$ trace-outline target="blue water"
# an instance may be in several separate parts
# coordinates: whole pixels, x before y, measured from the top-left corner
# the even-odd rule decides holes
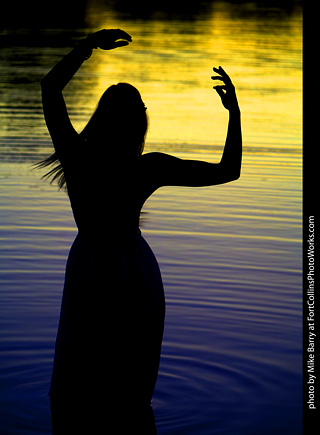
[[[191,20],[169,20],[162,17],[131,19],[115,13],[101,13],[92,6],[100,2],[90,2],[88,26],[125,27],[138,37],[136,48],[113,57],[122,79],[128,73],[142,87],[150,113],[151,125],[146,149],[172,153],[178,157],[219,161],[228,121],[208,92],[207,66],[214,58],[233,71],[241,103],[244,141],[242,178],[227,185],[204,188],[162,188],[146,202],[142,219],[142,233],[156,254],[164,281],[167,309],[160,370],[152,405],[159,435],[302,435],[302,292],[301,117],[299,107],[301,96],[301,16],[299,10],[249,4],[239,7],[236,3],[212,2],[213,9]],[[85,33],[87,29],[48,29],[42,31],[42,44],[37,42],[36,34],[25,29],[4,29],[1,34],[7,42],[0,64],[2,98],[0,108],[0,435],[51,434],[51,420],[48,393],[67,254],[76,233],[67,195],[40,179],[40,173],[31,169],[31,164],[50,152],[50,143],[41,112],[39,79],[65,53],[70,40]],[[104,57],[97,55],[98,71],[88,64],[66,91],[70,112],[79,126],[87,118],[104,83]]]
[[[167,310],[161,364],[153,404],[159,434],[297,434],[301,433],[301,214],[299,191],[270,188],[271,179],[265,181],[253,196],[249,189],[250,175],[242,181],[222,187],[201,189],[167,188],[161,190],[146,204],[142,232],[156,254],[162,271],[166,294]],[[43,396],[48,392],[66,257],[76,232],[66,196],[38,179],[38,175],[26,163],[2,165],[1,181],[0,272],[1,294],[0,330],[1,434],[50,433],[50,415],[48,398]],[[273,209],[267,213],[265,209],[268,197],[272,198]],[[226,197],[233,197],[233,203],[226,202]]]

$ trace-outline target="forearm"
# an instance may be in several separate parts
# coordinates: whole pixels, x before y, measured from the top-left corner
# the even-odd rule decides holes
[[[233,109],[229,111],[229,119],[227,135],[223,155],[220,164],[223,169],[229,174],[231,178],[239,178],[241,169],[242,151],[242,143],[241,122],[241,118],[240,109]]]
[[[48,87],[49,89],[53,89],[62,91],[69,82],[85,60],[91,55],[93,47],[93,42],[89,37],[81,41],[75,48],[53,67],[49,73],[42,79],[41,83],[42,87]]]

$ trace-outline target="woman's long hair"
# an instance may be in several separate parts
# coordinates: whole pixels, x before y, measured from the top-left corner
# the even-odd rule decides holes
[[[145,107],[138,90],[132,85],[125,83],[120,83],[109,87],[101,97],[97,107],[91,118],[83,130],[79,135],[80,141],[79,146],[83,147],[84,154],[94,151],[101,159],[121,155],[121,158],[129,159],[141,155],[144,148],[145,138],[148,127],[148,119]],[[55,165],[49,172],[45,174],[42,178],[49,178],[51,183],[57,181],[59,188],[64,187],[66,182],[63,167],[55,151],[52,155],[36,164],[37,169]]]

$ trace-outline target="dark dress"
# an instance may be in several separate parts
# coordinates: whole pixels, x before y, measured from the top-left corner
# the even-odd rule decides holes
[[[67,264],[50,391],[54,433],[64,433],[96,427],[97,433],[130,433],[130,428],[135,428],[142,433],[154,433],[150,425],[143,431],[143,425],[151,419],[150,404],[158,373],[164,322],[165,307],[163,287],[159,266],[151,249],[141,234],[139,227],[139,217],[142,205],[158,186],[152,180],[152,173],[148,165],[148,155],[126,159],[116,164],[117,160],[88,162],[79,145],[77,153],[60,156],[64,169],[70,201],[79,232],[70,250]],[[115,424],[120,426],[118,431],[101,431],[101,427]]]

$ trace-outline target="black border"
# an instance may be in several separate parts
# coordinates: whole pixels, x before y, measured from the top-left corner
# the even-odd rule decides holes
[[[308,8],[304,0],[303,5],[303,354],[303,434],[313,433],[317,427],[316,422],[320,415],[320,366],[319,362],[320,332],[319,307],[320,301],[317,295],[319,284],[317,274],[319,268],[317,259],[318,255],[318,233],[319,224],[318,213],[320,205],[319,197],[320,183],[317,179],[317,162],[320,161],[318,146],[320,141],[318,130],[320,126],[320,109],[318,99],[319,90],[317,77],[320,73],[313,52],[317,47],[319,41],[318,30],[320,25],[316,21],[316,9],[308,1]],[[314,405],[316,409],[310,409],[308,404],[309,398],[309,385],[308,360],[311,352],[308,352],[309,340],[309,323],[308,319],[309,311],[308,301],[310,301],[308,293],[309,282],[307,278],[309,270],[308,250],[310,246],[309,216],[314,216],[314,319],[315,347],[314,370],[313,374],[316,376],[314,386]]]

